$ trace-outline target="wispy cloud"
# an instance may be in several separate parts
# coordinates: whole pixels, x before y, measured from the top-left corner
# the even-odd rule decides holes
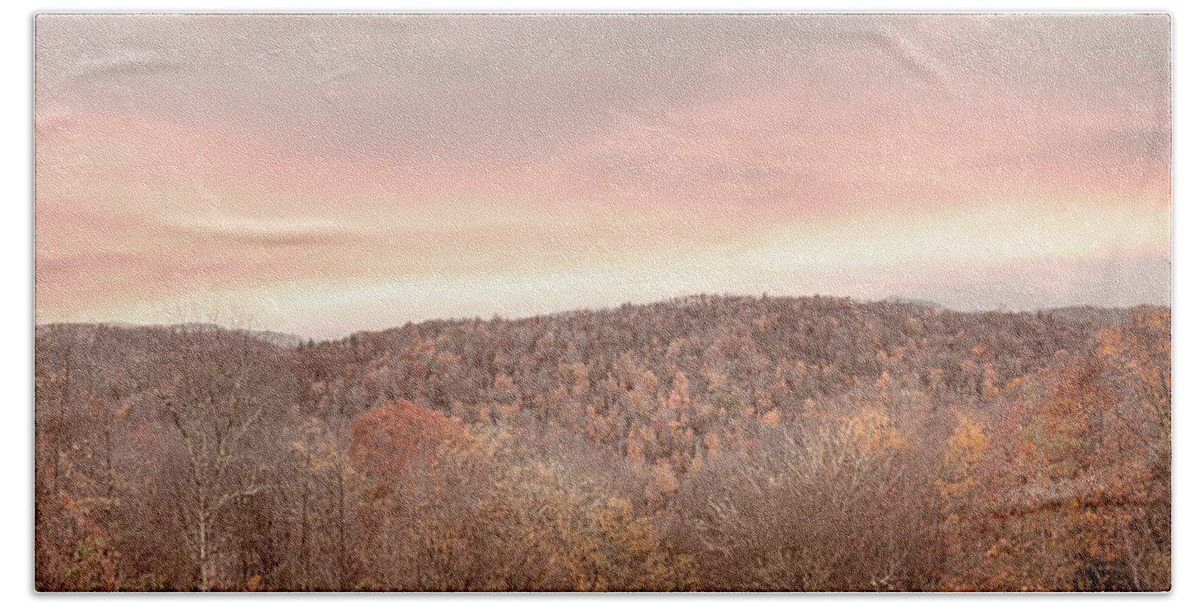
[[[1170,24],[1163,16],[694,16],[524,17],[466,16],[142,16],[39,17],[36,110],[38,319],[110,318],[138,321],[177,298],[242,298],[281,325],[332,332],[429,316],[533,312],[703,291],[871,294],[918,283],[888,279],[920,267],[926,277],[944,277],[941,291],[921,282],[922,293],[967,302],[1063,302],[1062,282],[1024,283],[1005,265],[1076,267],[1118,287],[1075,290],[1098,304],[1127,301],[1128,267],[1080,261],[1149,253],[1170,258]],[[1139,292],[1145,301],[1167,302],[1170,284],[1154,280]],[[965,300],[962,278],[977,271],[989,277]]]

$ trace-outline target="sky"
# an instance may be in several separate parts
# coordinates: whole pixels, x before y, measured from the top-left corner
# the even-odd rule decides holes
[[[432,318],[519,316],[707,293],[913,298],[967,310],[1171,303],[1171,21],[1166,15],[500,15],[415,15],[40,15],[35,30],[35,312],[38,322],[95,321],[157,323],[210,319],[323,338]]]

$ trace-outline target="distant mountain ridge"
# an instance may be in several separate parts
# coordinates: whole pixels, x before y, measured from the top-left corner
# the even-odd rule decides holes
[[[102,322],[98,323],[76,322],[69,323],[57,323],[39,324],[35,326],[35,336],[40,337],[57,328],[86,328],[105,327],[130,330],[142,329],[153,330],[180,330],[192,332],[217,332],[226,331],[244,334],[281,348],[292,349],[309,340],[297,335],[268,330],[233,329],[213,323],[186,323],[167,325],[145,324],[138,324],[123,322]]]
[[[840,301],[862,305],[892,305],[951,312],[968,315],[1002,314],[1007,315],[1046,315],[1067,321],[1106,324],[1120,323],[1131,313],[1141,310],[1170,310],[1169,306],[1144,304],[1128,307],[1099,307],[1088,305],[1078,305],[1026,311],[997,310],[957,311],[930,300],[916,299],[893,295],[876,301],[837,296],[765,296],[766,301],[792,301],[817,300]],[[386,334],[410,326],[439,325],[486,321],[481,318],[458,317],[433,319],[407,323],[377,330],[358,330],[343,337],[319,340],[295,334],[270,330],[241,329],[226,327],[216,323],[194,322],[171,324],[140,324],[124,322],[63,322],[35,325],[37,337],[54,327],[108,327],[120,329],[147,329],[180,330],[200,332],[213,331],[232,331],[253,337],[280,348],[292,349],[308,342],[339,342],[356,336]],[[626,303],[618,306],[594,309],[586,308],[514,318],[494,317],[502,321],[515,322],[539,319],[561,319],[583,314],[600,314],[668,306],[693,306],[722,301],[733,302],[764,299],[755,296],[696,294],[640,304]]]

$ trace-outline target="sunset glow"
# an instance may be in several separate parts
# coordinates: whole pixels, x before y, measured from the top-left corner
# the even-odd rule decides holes
[[[36,322],[70,321],[176,322],[182,309],[246,314],[256,326],[323,338],[437,317],[518,316],[707,292],[921,298],[964,309],[1170,304],[1171,216],[1170,22],[1167,17],[1039,16],[538,16],[120,16],[80,18],[58,15],[37,20],[36,115]]]

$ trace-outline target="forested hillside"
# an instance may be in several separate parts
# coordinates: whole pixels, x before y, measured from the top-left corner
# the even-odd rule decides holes
[[[852,301],[844,298],[695,297],[654,304],[513,320],[433,321],[321,343],[208,327],[40,326],[36,336],[36,586],[43,590],[1162,590],[1170,587],[1171,311],[1165,308],[1075,309],[1037,313],[962,313],[917,303]]]

